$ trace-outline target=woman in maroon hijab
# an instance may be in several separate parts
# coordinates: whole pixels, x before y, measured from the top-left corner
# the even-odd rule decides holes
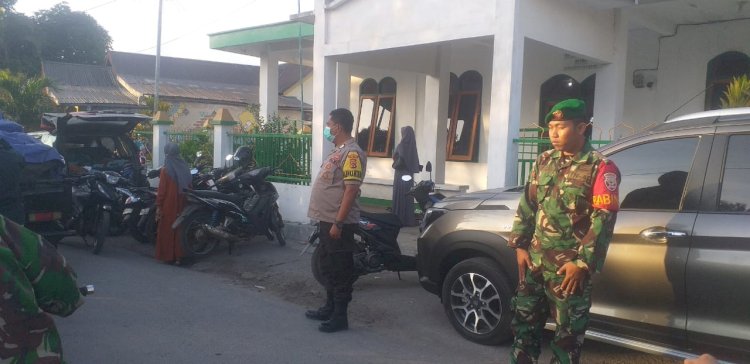
[[[184,255],[179,240],[178,230],[172,229],[172,225],[184,207],[186,199],[183,189],[190,188],[192,179],[189,166],[180,156],[179,146],[174,143],[168,143],[165,147],[165,164],[161,170],[156,202],[158,225],[156,243],[156,259],[168,263],[181,264],[181,259]]]

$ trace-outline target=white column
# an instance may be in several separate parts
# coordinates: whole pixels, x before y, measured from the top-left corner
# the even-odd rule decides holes
[[[278,113],[278,60],[267,52],[260,57],[259,97],[260,109],[260,116],[264,118],[266,121],[270,120],[270,117]]]
[[[224,167],[225,163],[225,157],[229,154],[233,153],[233,140],[230,134],[237,123],[226,108],[222,108],[217,111],[211,123],[213,127],[214,138],[213,159],[213,164],[214,168]]]
[[[623,131],[614,129],[622,120],[623,115],[624,95],[628,80],[626,71],[628,38],[628,23],[627,16],[620,10],[615,11],[615,28],[614,35],[615,39],[613,61],[596,72],[596,83],[593,116],[593,127],[592,140],[615,140],[620,136],[615,134]]]
[[[420,150],[420,162],[425,166],[428,160],[432,162],[433,170],[433,179],[437,184],[445,183],[447,130],[450,77],[451,48],[449,43],[438,46],[434,74],[425,76],[424,113],[424,122],[417,126],[416,135],[424,147],[424,152]]]
[[[346,108],[351,110],[350,104],[351,90],[351,73],[349,63],[337,62],[336,65],[336,108]]]
[[[313,90],[313,114],[311,172],[313,181],[317,176],[323,159],[333,145],[323,139],[323,130],[326,126],[328,115],[336,106],[337,99],[336,94],[336,61],[325,55],[326,31],[325,14],[323,10],[325,3],[321,0],[317,0],[315,4],[316,13],[315,20],[315,50],[313,54]]]
[[[171,128],[173,122],[165,112],[157,112],[152,121],[153,128],[152,141],[152,168],[156,169],[163,166],[165,158],[164,148],[169,141],[166,134]]]
[[[519,23],[524,20],[519,17],[518,4],[517,0],[498,2],[496,14],[498,14],[497,25],[494,40],[490,120],[488,147],[487,188],[493,188],[517,185],[517,146],[511,141],[519,135],[520,123],[524,44],[524,37],[521,33]]]

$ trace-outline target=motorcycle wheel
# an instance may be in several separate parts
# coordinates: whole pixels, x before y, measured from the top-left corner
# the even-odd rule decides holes
[[[184,251],[187,256],[201,256],[209,254],[216,246],[218,242],[217,238],[211,236],[202,229],[202,225],[211,223],[212,217],[212,213],[207,210],[199,210],[186,217],[182,224],[182,232],[180,237],[180,241]]]
[[[110,212],[106,210],[101,210],[97,220],[98,220],[95,228],[94,245],[93,243],[92,254],[99,254],[103,247],[103,245],[110,230]]]
[[[278,212],[278,207],[274,207],[274,216],[272,219],[272,229],[275,236],[280,246],[285,246],[286,242],[285,235],[283,229],[283,220],[281,215],[279,211]]]
[[[145,238],[143,242],[148,244],[155,245],[156,241],[157,232],[158,226],[158,222],[156,218],[155,208],[149,212],[147,216],[147,220],[142,233]]]
[[[138,227],[138,220],[136,215],[132,216],[128,223],[128,229],[131,236],[136,240],[141,243],[147,243],[147,238],[145,235],[145,230],[141,231]]]

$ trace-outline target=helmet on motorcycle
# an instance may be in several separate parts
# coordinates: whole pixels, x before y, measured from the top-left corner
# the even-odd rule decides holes
[[[238,166],[242,167],[246,167],[252,164],[254,159],[252,150],[249,146],[241,146],[237,148],[234,154],[234,159],[238,165]]]

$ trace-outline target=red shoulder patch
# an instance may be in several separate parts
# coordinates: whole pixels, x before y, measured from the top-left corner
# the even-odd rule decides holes
[[[593,185],[592,198],[592,207],[599,209],[603,209],[611,211],[619,211],[619,193],[620,173],[616,166],[610,161],[608,162],[601,162]]]

